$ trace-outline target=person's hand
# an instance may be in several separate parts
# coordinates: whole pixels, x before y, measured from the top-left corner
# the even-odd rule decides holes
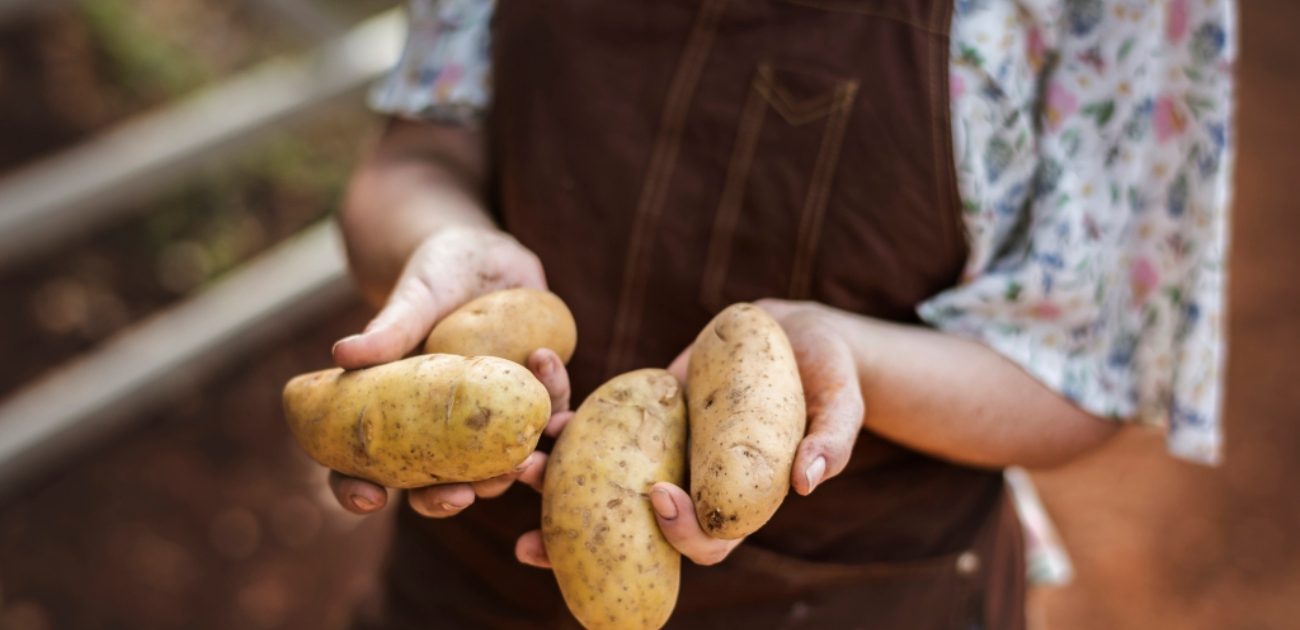
[[[336,364],[349,370],[399,360],[421,345],[436,322],[469,300],[492,291],[514,287],[547,288],[539,259],[510,236],[500,232],[474,228],[448,228],[430,237],[413,253],[383,308],[361,333],[338,341],[332,350]],[[505,492],[517,479],[539,489],[547,455],[535,451],[510,473],[484,481],[435,485],[408,491],[408,502],[418,513],[435,518],[453,516],[480,498],[496,497]],[[567,372],[560,358],[550,349],[538,349],[530,356],[527,366],[550,393],[552,415],[544,432],[555,437],[573,414],[569,411],[570,388]],[[342,507],[360,515],[383,509],[388,499],[388,490],[371,482],[331,472],[328,484]]]
[[[865,410],[856,366],[849,348],[838,329],[831,308],[816,303],[775,300],[761,300],[755,303],[781,324],[793,348],[803,385],[808,416],[806,433],[798,448],[792,468],[790,483],[795,492],[805,496],[845,469],[862,424]],[[695,507],[688,493],[672,483],[659,482],[650,489],[651,504],[664,537],[682,554],[697,564],[708,565],[722,562],[742,541],[718,539],[708,535],[698,523]],[[516,559],[531,566],[549,567],[540,531],[532,531],[523,535],[516,543]],[[687,347],[668,369],[685,384],[690,351]]]
[[[492,291],[518,287],[547,289],[541,261],[510,235],[493,229],[452,227],[442,229],[425,240],[411,255],[382,308],[361,333],[337,341],[333,349],[333,358],[338,365],[346,369],[364,368],[401,359],[422,344],[435,323],[468,301]]]

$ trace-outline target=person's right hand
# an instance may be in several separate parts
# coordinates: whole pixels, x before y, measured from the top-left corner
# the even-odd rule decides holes
[[[511,236],[495,230],[456,227],[443,229],[426,239],[412,254],[382,309],[360,334],[349,336],[336,343],[333,349],[334,362],[346,369],[364,368],[401,359],[422,344],[435,323],[463,304],[483,294],[502,289],[521,287],[543,289],[547,288],[540,260]],[[538,489],[545,466],[546,453],[534,452],[511,473],[480,482],[439,484],[409,491],[407,500],[418,513],[437,518],[454,515],[478,499],[501,495],[518,479]],[[569,380],[563,363],[553,350],[539,348],[530,356],[527,366],[551,394],[551,417],[545,432],[555,437],[569,418]],[[383,508],[387,501],[387,489],[370,482],[331,471],[329,482],[337,501],[348,511],[363,515]]]

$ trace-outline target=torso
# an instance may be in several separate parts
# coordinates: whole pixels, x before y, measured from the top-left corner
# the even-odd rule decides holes
[[[551,287],[573,307],[581,335],[571,369],[577,400],[615,373],[669,362],[716,311],[730,303],[766,297],[809,299],[882,319],[913,322],[915,304],[956,282],[966,255],[952,164],[947,87],[949,0],[563,0],[552,2],[501,0],[494,23],[496,200],[503,225],[543,259]],[[1018,530],[1005,501],[1000,473],[952,466],[862,434],[848,470],[807,498],[791,495],[772,520],[717,568],[686,567],[673,626],[937,628],[1020,628],[1023,587]],[[410,607],[453,609],[466,626],[546,627],[570,624],[551,576],[513,562],[513,538],[537,525],[538,501],[519,488],[447,521],[425,521],[406,513],[400,523],[394,569]]]

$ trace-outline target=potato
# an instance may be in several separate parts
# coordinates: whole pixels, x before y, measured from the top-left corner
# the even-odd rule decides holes
[[[509,472],[533,451],[550,416],[550,397],[544,386],[526,368],[504,359],[484,356],[468,358],[454,355],[437,354],[418,356],[370,368],[346,372],[336,368],[297,376],[284,387],[283,399],[287,420],[295,439],[312,458],[326,467],[392,488],[412,488],[438,483],[481,480]]]
[[[686,431],[685,406],[676,379],[664,370],[644,369],[617,376],[600,387],[585,400],[559,438],[547,464],[542,501],[542,530],[546,550],[569,611],[587,628],[659,628],[666,622],[676,603],[680,576],[680,556],[661,534],[648,497],[652,484],[661,481],[683,484]]]
[[[524,365],[532,352],[540,348],[553,349],[566,364],[572,356],[576,345],[576,326],[572,315],[562,300],[553,293],[536,289],[516,288],[489,293],[467,303],[440,321],[432,330],[425,343],[425,352],[455,354],[468,356],[483,355],[502,357]]]
[[[792,463],[805,430],[806,412],[801,381],[792,348],[780,325],[757,306],[740,302],[722,311],[703,329],[693,344],[688,367],[687,394],[689,406],[691,492],[701,526],[715,538],[737,539],[753,533],[771,518],[788,492]]]

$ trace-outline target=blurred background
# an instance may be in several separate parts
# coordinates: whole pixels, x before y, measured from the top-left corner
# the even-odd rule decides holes
[[[328,496],[322,473],[292,444],[280,415],[279,388],[291,375],[328,365],[330,343],[364,325],[368,311],[352,291],[329,220],[356,154],[379,122],[363,107],[364,87],[395,60],[403,26],[390,0],[0,0],[0,630],[67,628],[338,628],[372,600],[387,521],[349,517]],[[1300,45],[1291,33],[1300,20],[1300,4],[1290,0],[1243,0],[1231,318],[1226,465],[1215,470],[1167,458],[1159,436],[1133,431],[1086,460],[1033,477],[1075,563],[1073,583],[1032,592],[1029,615],[1034,629],[1150,628],[1297,628],[1300,609],[1300,392],[1293,363],[1300,351],[1300,210],[1292,192],[1300,142]]]

